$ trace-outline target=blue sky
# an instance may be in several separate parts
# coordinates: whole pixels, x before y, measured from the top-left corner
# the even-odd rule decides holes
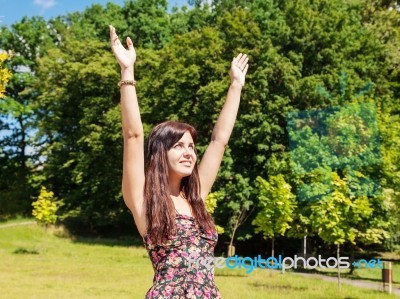
[[[121,5],[126,1],[124,0],[0,0],[0,25],[6,25],[8,26],[21,20],[24,15],[29,17],[36,16],[41,16],[47,19],[60,15],[64,15],[70,12],[81,11],[95,3],[104,5],[108,2],[112,2]],[[187,3],[187,0],[169,0],[170,7],[174,5],[180,6]]]

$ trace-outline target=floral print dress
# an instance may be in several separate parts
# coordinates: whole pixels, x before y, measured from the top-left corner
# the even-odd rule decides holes
[[[219,291],[214,282],[214,266],[213,262],[214,254],[214,250],[218,237],[216,231],[206,233],[200,226],[195,218],[186,215],[176,214],[176,225],[177,233],[169,240],[161,244],[153,244],[147,234],[143,238],[144,244],[150,257],[155,273],[153,280],[153,285],[146,294],[145,299],[183,299],[185,298],[196,299],[213,298],[211,299],[221,298]]]

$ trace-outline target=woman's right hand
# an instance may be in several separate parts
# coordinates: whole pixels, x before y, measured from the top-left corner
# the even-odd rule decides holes
[[[131,68],[133,69],[133,66],[136,60],[136,54],[135,49],[134,49],[132,40],[131,40],[128,36],[126,40],[128,48],[127,50],[124,46],[123,46],[116,33],[115,28],[111,25],[109,25],[110,35],[110,44],[113,52],[120,66],[122,71]]]

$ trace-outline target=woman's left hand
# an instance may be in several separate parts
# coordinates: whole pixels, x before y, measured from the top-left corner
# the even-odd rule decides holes
[[[232,62],[229,74],[230,74],[231,84],[234,83],[238,83],[242,86],[243,86],[245,82],[245,78],[248,68],[248,58],[246,54],[241,53],[235,57],[232,61]]]

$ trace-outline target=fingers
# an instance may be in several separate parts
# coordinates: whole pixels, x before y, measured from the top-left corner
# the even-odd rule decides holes
[[[110,35],[110,40],[111,46],[116,46],[114,45],[120,44],[119,38],[114,27],[111,25],[109,25]]]
[[[248,68],[248,60],[249,60],[246,54],[239,53],[233,60],[232,63],[239,68],[242,72],[246,73]]]
[[[115,28],[111,25],[109,25],[109,27],[110,39],[112,40],[114,39],[116,35]]]
[[[130,37],[127,37],[126,41],[128,46],[129,51],[130,50],[133,50],[134,49],[133,44],[133,43]]]
[[[110,37],[110,41],[111,47],[119,45],[123,45],[122,44],[117,34],[116,33],[116,29],[111,25],[109,25]],[[126,40],[127,45],[129,50],[134,50],[133,43],[130,37],[127,37]]]
[[[248,74],[247,73],[247,71],[249,66],[250,65],[246,64],[245,68],[242,70],[244,75]]]

